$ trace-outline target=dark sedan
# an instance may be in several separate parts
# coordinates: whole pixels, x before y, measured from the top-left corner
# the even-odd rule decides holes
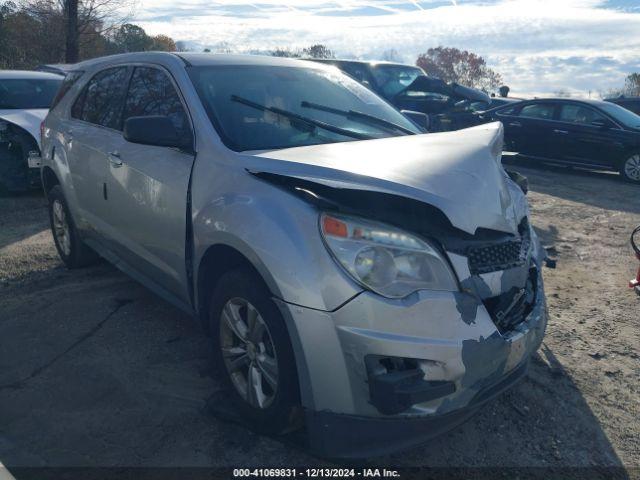
[[[598,169],[617,170],[625,180],[640,184],[640,116],[613,103],[593,100],[537,99],[504,106],[481,113],[480,117],[484,122],[497,120],[503,122],[505,130],[505,150],[516,152],[522,155],[540,160]]]
[[[639,115],[640,115],[640,97],[629,97],[621,96],[621,97],[606,99],[605,101],[617,104]]]

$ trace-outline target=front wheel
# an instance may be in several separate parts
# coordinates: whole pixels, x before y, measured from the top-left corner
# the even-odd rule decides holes
[[[636,154],[629,155],[622,163],[620,167],[620,173],[623,178],[627,181],[635,183],[640,183],[640,153],[634,153]]]
[[[221,277],[213,294],[209,317],[216,365],[216,369],[233,391],[238,408],[256,429],[268,433],[282,433],[296,427],[299,422],[299,394],[295,361],[293,351],[284,321],[268,290],[259,277],[249,269],[239,269],[227,273]]]

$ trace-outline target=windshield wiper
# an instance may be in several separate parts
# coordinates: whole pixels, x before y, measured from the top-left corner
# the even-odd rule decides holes
[[[296,122],[305,126],[307,130],[315,130],[315,128],[320,128],[338,134],[362,140],[367,140],[376,138],[372,136],[339,127],[317,120],[299,115],[289,111],[275,107],[271,107],[259,104],[252,101],[236,95],[231,95],[231,101],[238,102],[258,110],[271,112],[276,114],[293,120],[292,124],[294,127]]]
[[[301,102],[301,107],[323,111],[343,116],[349,119],[360,120],[361,122],[381,126],[401,132],[408,135],[414,135],[416,133],[402,126],[397,124],[366,113],[352,110],[342,110],[306,101]]]

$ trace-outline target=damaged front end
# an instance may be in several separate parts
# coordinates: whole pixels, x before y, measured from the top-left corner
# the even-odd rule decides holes
[[[40,150],[34,137],[23,128],[13,123],[0,118],[0,190],[12,193],[23,192],[33,188],[37,188],[40,184]]]
[[[505,172],[500,163],[501,129],[495,125],[460,132],[360,143],[360,151],[368,145],[377,155],[354,157],[338,174],[332,158],[349,158],[344,151],[357,147],[356,143],[318,147],[312,165],[286,163],[287,170],[278,168],[277,160],[293,162],[296,151],[262,153],[276,160],[268,170],[255,165],[247,169],[261,179],[286,190],[316,206],[318,211],[339,218],[358,218],[408,234],[429,243],[446,262],[458,281],[453,289],[419,289],[399,298],[363,286],[362,292],[333,311],[323,312],[297,305],[289,311],[302,344],[303,363],[308,370],[313,394],[307,405],[307,426],[314,451],[330,457],[357,457],[386,453],[420,443],[464,421],[483,404],[520,380],[526,374],[529,358],[538,349],[546,329],[547,315],[541,268],[545,254],[530,223],[523,178]],[[398,158],[394,151],[414,152],[415,158]]]

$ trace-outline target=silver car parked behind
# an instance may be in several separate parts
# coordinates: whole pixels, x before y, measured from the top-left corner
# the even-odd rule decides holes
[[[89,264],[98,254],[199,320],[211,335],[217,365],[247,419],[264,432],[281,432],[305,423],[313,451],[331,457],[374,455],[418,443],[459,423],[526,373],[529,358],[540,344],[548,321],[540,267],[544,254],[531,226],[524,192],[501,166],[502,126],[496,123],[450,133],[426,134],[389,104],[333,67],[290,59],[201,54],[140,53],[107,57],[78,64],[66,94],[47,117],[44,127],[42,177],[50,204],[51,223],[57,250],[70,268]]]

